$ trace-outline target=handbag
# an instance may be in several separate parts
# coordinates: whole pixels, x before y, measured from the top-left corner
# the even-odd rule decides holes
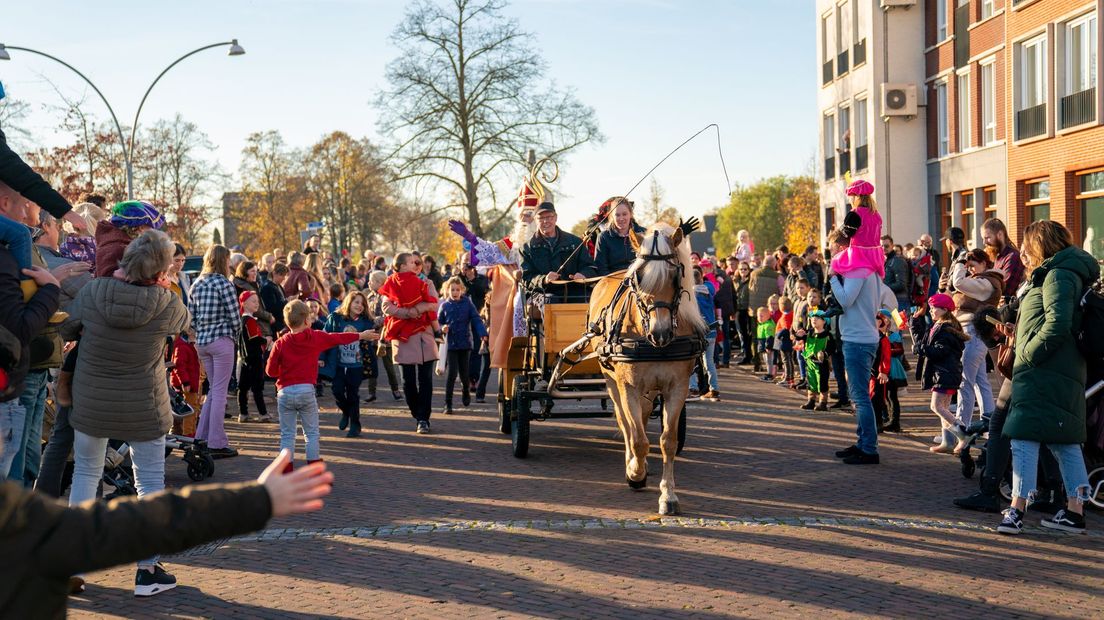
[[[447,337],[439,344],[438,358],[435,369],[435,374],[439,376],[444,375],[447,365],[448,343]]]

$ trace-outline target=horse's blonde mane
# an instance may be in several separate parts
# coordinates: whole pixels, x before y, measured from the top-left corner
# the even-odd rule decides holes
[[[699,310],[694,294],[693,269],[690,258],[691,253],[689,239],[685,237],[675,250],[674,254],[683,268],[681,286],[683,297],[679,304],[679,324],[692,327],[698,334],[705,334],[708,328]],[[652,254],[651,240],[653,231],[660,232],[657,250],[658,254],[670,254],[671,250],[668,240],[676,229],[668,224],[660,222],[649,227],[641,238],[640,256]],[[664,268],[647,270],[641,273],[640,287],[645,290],[655,290],[661,287],[669,276],[670,265],[661,262]],[[646,261],[638,257],[629,268],[628,274],[631,275],[643,267]]]

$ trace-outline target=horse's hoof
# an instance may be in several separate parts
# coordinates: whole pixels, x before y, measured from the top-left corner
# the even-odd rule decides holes
[[[640,490],[645,488],[647,484],[647,473],[642,479],[638,481],[634,481],[626,477],[626,481],[629,487],[634,490]]]
[[[680,510],[678,501],[666,501],[660,502],[659,509],[659,515],[675,515],[680,514]]]

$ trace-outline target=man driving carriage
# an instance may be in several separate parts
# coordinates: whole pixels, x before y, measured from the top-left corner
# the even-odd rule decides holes
[[[577,236],[558,227],[558,216],[552,202],[542,202],[536,212],[538,231],[521,250],[523,281],[527,294],[550,293],[563,296],[572,301],[587,301],[588,290],[581,284],[551,285],[555,281],[578,281],[597,275],[597,270],[590,255],[582,245],[582,240]]]

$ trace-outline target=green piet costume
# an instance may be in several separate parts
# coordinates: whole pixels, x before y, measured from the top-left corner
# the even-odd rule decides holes
[[[806,360],[808,390],[814,394],[822,394],[828,391],[829,360],[834,352],[835,342],[827,328],[824,332],[811,332],[807,334],[803,354]]]

